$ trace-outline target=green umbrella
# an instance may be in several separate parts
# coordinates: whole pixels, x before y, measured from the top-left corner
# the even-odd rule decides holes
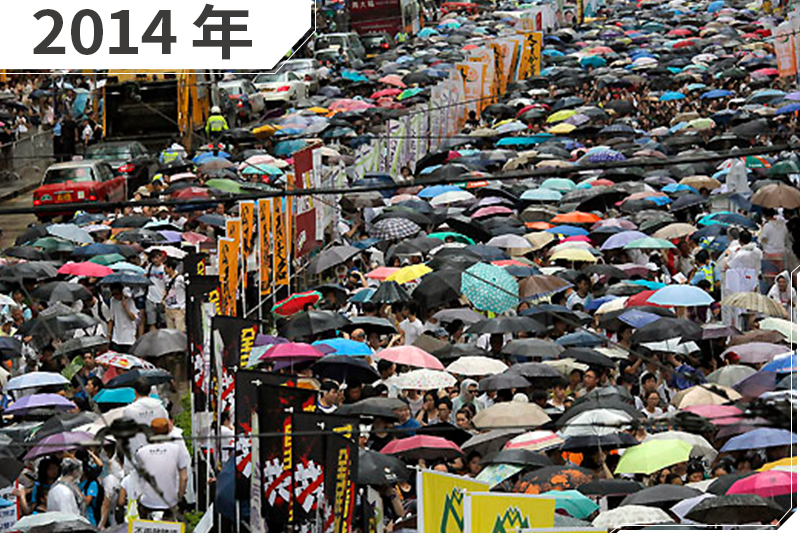
[[[75,245],[68,241],[54,237],[44,237],[37,240],[33,243],[33,247],[39,248],[48,253],[58,253],[62,252],[66,253],[70,253],[75,249]]]
[[[504,268],[486,263],[476,263],[463,273],[461,281],[462,292],[476,309],[490,311],[498,314],[516,307],[518,303],[519,284]]]
[[[241,184],[235,181],[228,179],[213,179],[206,182],[206,186],[210,188],[224,193],[235,194],[241,194]]]
[[[540,185],[540,189],[551,189],[563,193],[569,192],[576,189],[576,184],[572,180],[565,178],[548,178]]]
[[[555,508],[566,512],[571,516],[583,520],[599,509],[599,506],[589,498],[577,490],[566,490],[562,491],[552,490],[541,494],[542,497],[547,497],[555,499]]]
[[[791,159],[781,161],[772,166],[767,172],[767,175],[779,175],[800,174],[800,167],[796,161]]]
[[[116,253],[112,253],[110,254],[98,255],[91,259],[90,258],[90,262],[106,266],[125,261],[125,257],[120,254]]]
[[[672,243],[666,240],[650,237],[637,239],[626,244],[623,248],[626,249],[672,249],[676,248]]]
[[[618,464],[615,474],[626,473],[634,474],[636,473],[651,474],[662,469],[688,460],[693,447],[691,443],[675,439],[651,440],[627,449]]]
[[[400,101],[410,98],[419,94],[423,92],[423,89],[419,88],[411,88],[407,89],[397,96],[397,100]]]
[[[429,238],[435,238],[444,241],[448,238],[453,238],[456,242],[465,243],[463,244],[473,245],[475,244],[474,240],[466,236],[459,233],[453,232],[439,232],[428,235]]]

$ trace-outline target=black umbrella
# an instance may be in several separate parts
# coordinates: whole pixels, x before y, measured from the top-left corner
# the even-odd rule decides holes
[[[605,435],[587,435],[572,437],[568,438],[562,446],[562,451],[576,452],[580,451],[601,449],[606,450],[613,450],[621,448],[625,448],[638,445],[639,441],[629,433],[612,433]]]
[[[459,446],[468,441],[472,436],[472,434],[449,422],[438,422],[417,429],[415,433],[439,437],[449,440]]]
[[[22,344],[21,340],[14,337],[0,337],[0,359],[5,360],[21,356]]]
[[[658,342],[673,338],[680,337],[686,340],[699,339],[702,333],[702,328],[694,322],[686,319],[672,318],[663,317],[648,324],[640,328],[636,329],[631,339],[632,344],[640,344],[650,342]]]
[[[657,315],[663,317],[676,318],[674,312],[666,308],[651,306],[633,306],[627,308],[611,311],[600,316],[600,327],[608,330],[617,331],[624,326],[630,326],[618,318],[627,311],[635,310]]]
[[[18,330],[24,335],[31,335],[41,346],[57,338],[62,340],[67,333],[73,330],[92,327],[98,322],[94,317],[81,313],[76,313],[70,308],[59,302],[50,306],[33,319],[22,324]]]
[[[187,351],[187,335],[181,331],[172,329],[158,329],[149,332],[137,339],[131,350],[131,354],[141,357],[159,357],[167,354],[185,352]]]
[[[26,229],[21,233],[18,236],[15,241],[15,245],[19,246],[36,240],[42,237],[45,237],[49,235],[47,228],[48,224],[36,224]]]
[[[459,300],[461,296],[461,271],[453,269],[445,269],[425,275],[419,284],[412,293],[411,297],[425,309],[430,309],[448,304],[448,303]]]
[[[34,290],[30,295],[35,299],[45,301],[56,302],[58,301],[71,304],[78,301],[82,301],[91,298],[91,292],[81,284],[62,281],[56,281],[42,284]]]
[[[106,337],[100,336],[86,336],[66,340],[57,347],[55,353],[57,355],[64,355],[68,356],[73,354],[89,352],[108,345],[110,341]]]
[[[564,349],[561,345],[549,340],[530,338],[523,339],[513,339],[503,347],[501,353],[505,355],[523,357],[550,359],[557,357]]]
[[[707,203],[707,199],[698,194],[693,193],[689,193],[681,196],[674,202],[670,206],[670,210],[674,212],[684,210]]]
[[[411,209],[404,206],[393,206],[393,208],[385,208],[381,214],[372,220],[373,224],[385,219],[392,218],[403,218],[412,221],[421,227],[425,227],[434,223],[431,216],[414,211]],[[441,246],[441,240],[436,244]],[[419,239],[427,239],[426,237],[422,237]]]
[[[379,285],[378,289],[375,291],[369,299],[370,302],[378,304],[394,304],[407,302],[413,299],[401,285],[394,281],[385,281]]]
[[[448,268],[459,270],[465,270],[473,265],[482,261],[482,259],[479,255],[464,248],[443,248],[434,255],[431,261],[428,262],[428,266],[436,270]]]
[[[18,477],[24,468],[23,464],[15,458],[10,456],[0,456],[0,488],[5,488],[14,485]]]
[[[28,260],[44,260],[48,258],[48,254],[32,246],[13,246],[3,251],[3,254],[9,257],[13,257]]]
[[[631,494],[642,490],[645,487],[640,483],[632,480],[614,479],[600,479],[580,486],[577,490],[583,494],[589,496],[619,496]]]
[[[679,485],[665,484],[647,488],[629,495],[622,501],[621,505],[641,505],[668,509],[678,502],[687,499],[699,496],[702,492],[694,488]]]
[[[319,253],[311,262],[309,266],[312,273],[319,274],[332,267],[336,266],[357,255],[363,251],[352,246],[334,246]]]
[[[48,418],[40,428],[35,433],[33,439],[36,443],[48,436],[60,433],[71,431],[82,426],[93,423],[100,418],[98,414],[90,411],[83,411],[76,413],[60,413]]]
[[[625,386],[605,386],[603,387],[598,387],[577,399],[574,405],[580,405],[585,402],[593,400],[610,400],[626,402],[631,405],[634,405],[634,398]]]
[[[748,477],[757,473],[758,472],[746,472],[740,473],[725,474],[719,477],[712,483],[708,487],[706,491],[708,493],[716,495],[722,495],[726,494],[733,484],[739,480]]]
[[[356,483],[360,485],[392,486],[401,481],[406,481],[411,477],[411,472],[403,461],[393,456],[381,453],[371,450],[363,450],[359,450],[358,467],[358,471],[356,479]]]
[[[543,333],[546,329],[545,326],[533,318],[520,316],[514,316],[512,317],[498,317],[482,321],[472,325],[466,332],[468,334],[477,334],[475,335],[488,334],[520,333],[525,332],[535,334]]]
[[[402,408],[408,405],[404,402],[398,399],[379,397],[373,397],[351,404],[342,405],[337,411],[337,415],[368,417],[377,417],[395,420],[397,417],[393,410]]]
[[[522,428],[510,428],[508,429],[502,429],[492,430],[473,436],[461,446],[462,450],[467,454],[474,451],[485,457],[488,455],[499,452],[508,441],[514,437],[524,432]]]
[[[502,374],[517,374],[528,380],[533,387],[544,389],[548,389],[556,384],[565,382],[564,376],[557,370],[550,366],[543,363],[532,362],[513,365],[506,371]]]
[[[332,379],[340,383],[372,383],[380,378],[378,372],[368,363],[361,359],[345,355],[328,355],[318,360],[312,365],[312,369],[317,376],[324,378]]]
[[[442,241],[438,239],[423,236],[406,240],[398,244],[391,246],[387,252],[387,257],[392,257],[400,255],[421,254],[426,254],[435,248],[442,245]]]
[[[479,389],[481,391],[507,390],[514,389],[523,389],[531,386],[530,381],[522,375],[506,371],[499,374],[488,376],[480,380]]]
[[[0,271],[0,280],[4,281],[19,282],[26,279],[38,281],[58,276],[57,269],[53,264],[43,261],[30,261],[28,262],[22,262],[3,267]]]
[[[336,330],[348,324],[349,320],[340,314],[332,311],[312,311],[302,312],[287,320],[279,323],[278,328],[280,335],[290,340],[295,340],[313,337],[319,334]]]
[[[787,511],[773,501],[754,494],[733,494],[704,499],[690,510],[686,515],[687,519],[706,524],[747,524],[758,523],[767,524],[777,519],[781,519]]]
[[[359,316],[351,319],[349,323],[342,326],[340,329],[344,331],[348,331],[352,332],[356,329],[363,329],[366,333],[374,332],[380,334],[392,334],[397,333],[397,329],[395,325],[387,319],[378,317],[368,316]]]
[[[770,122],[764,118],[759,118],[734,126],[731,131],[734,135],[748,139],[752,139],[766,131],[768,131],[770,127]]]
[[[452,360],[467,356],[478,356],[491,357],[490,353],[474,344],[463,343],[449,344],[449,343],[440,349],[430,352],[441,360]]]
[[[612,369],[616,368],[616,363],[610,358],[604,355],[598,351],[591,348],[577,347],[570,347],[559,355],[559,359],[571,358],[578,362],[580,362],[591,366]]]
[[[541,304],[528,308],[522,312],[522,316],[529,316],[534,318],[538,321],[547,325],[548,327],[553,325],[553,321],[557,319],[565,320],[579,323],[582,319],[579,315],[565,306],[549,304]]]
[[[130,216],[125,216],[118,218],[111,223],[111,228],[140,228],[146,225],[154,219],[146,216],[136,215],[132,215]]]
[[[144,245],[160,243],[165,241],[165,237],[155,231],[144,229],[132,229],[121,232],[115,236],[117,242],[124,243],[140,243]]]
[[[105,386],[107,388],[113,388],[132,387],[135,382],[140,379],[144,381],[151,386],[170,382],[173,378],[172,374],[162,369],[146,369],[136,368],[118,376],[109,381]]]

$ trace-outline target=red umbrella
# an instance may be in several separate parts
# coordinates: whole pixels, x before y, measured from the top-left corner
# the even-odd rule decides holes
[[[779,71],[777,69],[773,68],[763,68],[755,71],[752,73],[758,76],[777,76],[779,75]]]
[[[688,39],[680,41],[674,44],[673,47],[674,49],[692,46],[696,43],[696,39],[692,38],[693,39]]]
[[[782,470],[770,470],[758,473],[736,481],[728,490],[726,494],[754,494],[766,498],[770,498],[795,493],[797,484],[796,473]]]
[[[376,100],[380,98],[387,97],[395,97],[403,92],[399,89],[384,89],[373,93],[370,97],[371,99]]]
[[[210,241],[210,238],[205,235],[199,233],[193,232],[186,232],[182,234],[183,240],[191,244],[196,244]]]
[[[403,89],[405,89],[407,86],[402,80],[400,76],[395,74],[391,74],[386,76],[379,79],[378,81],[385,84]]]
[[[375,279],[383,281],[400,268],[392,267],[379,267],[366,274],[366,278]]]
[[[57,270],[58,274],[64,274],[76,276],[93,277],[97,278],[104,277],[113,273],[114,271],[110,268],[106,266],[90,262],[84,262],[80,263],[68,262]]]
[[[272,309],[272,312],[279,316],[288,317],[305,310],[310,306],[316,305],[322,298],[321,292],[313,291],[294,294],[283,300],[275,304]]]
[[[688,36],[692,34],[692,31],[688,29],[684,28],[675,28],[667,33],[667,35],[681,36],[682,37]]]
[[[417,462],[419,459],[432,460],[443,459],[448,460],[463,456],[463,451],[454,443],[444,438],[427,435],[418,435],[412,437],[391,441],[381,450],[381,453],[402,456],[405,460]]]
[[[609,180],[605,179],[597,179],[589,183],[592,187],[597,186],[606,186],[610,187],[614,185],[615,185],[615,183]]]
[[[399,364],[419,368],[426,368],[436,370],[444,370],[444,365],[434,356],[415,346],[400,346],[382,350],[376,354],[376,359],[384,359]]]
[[[171,195],[174,199],[183,199],[204,198],[208,198],[209,194],[207,189],[199,187],[186,187],[188,188],[181,189]]]
[[[743,421],[743,411],[737,407],[733,406],[717,405],[696,405],[687,407],[683,410],[708,418],[714,425],[724,425],[735,424]]]
[[[641,306],[668,307],[655,304],[647,301],[657,290],[646,290],[638,293],[629,297],[629,298],[625,304],[626,307]]]

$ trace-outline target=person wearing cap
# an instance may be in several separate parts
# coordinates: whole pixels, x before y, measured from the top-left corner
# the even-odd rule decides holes
[[[217,106],[211,107],[211,113],[207,121],[205,129],[206,136],[213,140],[219,139],[225,131],[229,129],[227,121],[222,114],[221,109]]]
[[[188,471],[190,457],[186,449],[173,440],[166,440],[145,445],[136,452],[135,456],[141,468],[148,476],[144,476],[137,470],[138,482],[141,493],[138,504],[140,516],[145,519],[177,519],[174,509],[185,496],[188,480]],[[150,425],[154,436],[168,436],[172,430],[170,421],[166,418],[154,418]]]

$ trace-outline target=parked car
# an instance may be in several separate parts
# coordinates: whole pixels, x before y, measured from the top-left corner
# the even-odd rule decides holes
[[[33,206],[47,206],[59,204],[126,201],[128,194],[127,180],[122,174],[116,174],[107,162],[95,160],[85,160],[60,163],[50,166],[45,173],[42,183],[33,193]],[[48,220],[56,216],[71,215],[77,210],[73,208],[62,211],[36,214],[40,220]],[[91,205],[86,205],[85,210],[91,210]]]
[[[236,102],[238,109],[237,115],[241,123],[245,122],[254,117],[259,117],[265,108],[264,98],[249,79],[234,79],[219,82],[218,87],[226,92],[230,99]]]
[[[316,60],[312,59],[294,59],[288,60],[281,64],[279,72],[291,72],[301,77],[306,84],[310,93],[316,92],[319,88],[319,83],[318,70],[320,66]]]
[[[388,51],[389,50],[394,47],[394,40],[392,36],[386,32],[382,32],[380,33],[373,33],[362,36],[361,39],[366,51],[366,58],[370,59]]]
[[[262,93],[264,102],[291,104],[307,97],[309,91],[308,87],[303,78],[293,72],[287,72],[281,71],[274,74],[259,74],[254,80],[254,85]]]
[[[346,54],[350,60],[355,59],[363,60],[366,56],[366,51],[358,35],[353,32],[348,33],[339,33],[325,34],[317,36],[315,42],[315,50],[321,50],[329,48],[338,48]]]
[[[89,146],[85,155],[85,159],[103,161],[107,162],[116,173],[126,178],[128,182],[128,190],[134,190],[139,187],[148,184],[152,175],[157,171],[158,162],[155,156],[150,153],[144,145],[136,141],[118,141],[116,142],[106,142]]]

